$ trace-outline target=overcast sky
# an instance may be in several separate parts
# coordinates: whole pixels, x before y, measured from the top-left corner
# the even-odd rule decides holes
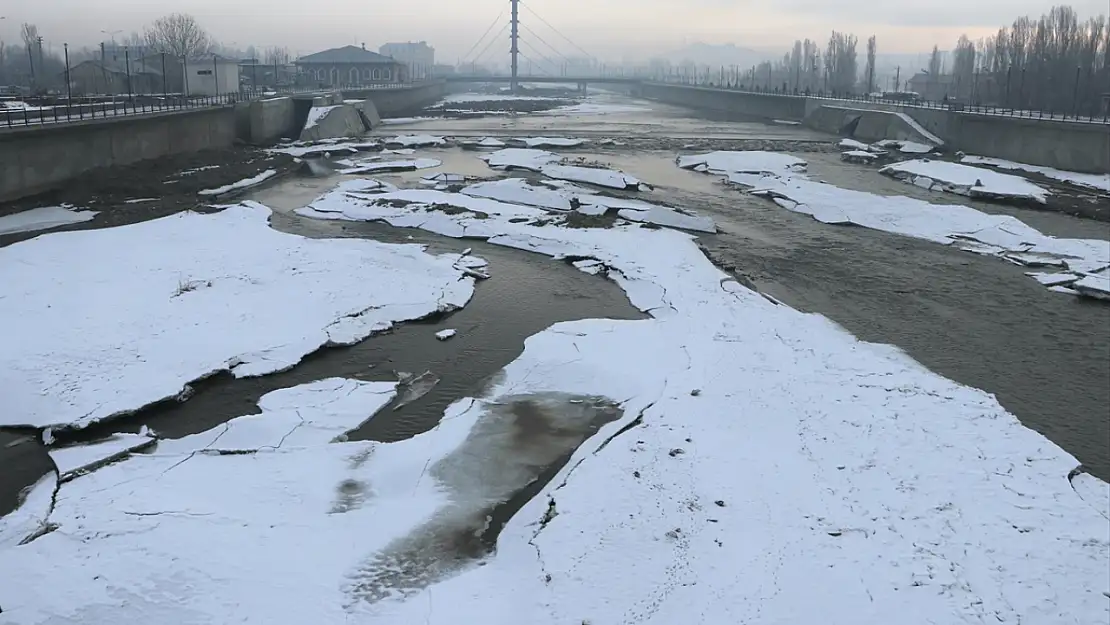
[[[877,34],[881,53],[908,53],[929,50],[935,42],[949,49],[962,32],[976,39],[1024,14],[1040,15],[1053,3],[1030,0],[527,0],[521,10],[522,32],[536,49],[555,56],[536,36],[569,57],[575,49],[538,18],[536,13],[591,55],[611,61],[669,51],[689,42],[728,43],[760,49],[788,48],[793,39],[807,37],[825,40],[832,28],[854,33],[862,39]],[[437,48],[437,60],[452,63],[464,56],[499,15],[507,23],[509,0],[177,0],[173,3],[142,0],[42,0],[4,2],[0,9],[0,40],[17,41],[20,22],[34,22],[52,49],[64,42],[80,47],[110,38],[101,31],[135,32],[160,15],[174,11],[192,13],[218,40],[241,47],[283,45],[300,54],[341,45],[365,43],[371,50],[388,41],[425,40]],[[1083,17],[1106,12],[1110,0],[1075,0],[1070,3]],[[505,36],[484,58],[509,45]]]

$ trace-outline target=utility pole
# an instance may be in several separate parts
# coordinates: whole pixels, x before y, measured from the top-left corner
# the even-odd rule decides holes
[[[519,34],[518,30],[519,24],[519,15],[518,11],[519,5],[519,0],[511,0],[511,47],[510,51],[511,55],[511,93],[515,94],[519,92],[518,77],[518,60],[519,50],[518,46]]]

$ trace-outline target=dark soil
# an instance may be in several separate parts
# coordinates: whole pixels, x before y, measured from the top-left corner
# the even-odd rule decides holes
[[[140,162],[130,165],[93,171],[68,182],[61,188],[36,196],[0,205],[0,217],[40,206],[65,204],[100,211],[94,220],[54,230],[75,230],[108,227],[148,220],[191,209],[205,210],[206,205],[227,202],[230,196],[210,197],[197,195],[199,191],[221,187],[256,175],[268,169],[278,170],[279,176],[299,166],[285,154],[272,154],[248,147],[234,147],[226,150],[208,150]],[[0,235],[0,246],[37,236],[41,231]],[[126,201],[147,198],[154,201],[134,203]]]

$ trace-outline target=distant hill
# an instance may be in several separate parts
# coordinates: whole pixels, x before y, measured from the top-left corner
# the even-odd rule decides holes
[[[666,58],[676,65],[685,61],[692,61],[699,66],[706,65],[713,67],[726,66],[751,67],[765,60],[781,57],[781,53],[776,54],[738,46],[734,44],[711,44],[696,42],[675,50],[655,56],[662,58]]]

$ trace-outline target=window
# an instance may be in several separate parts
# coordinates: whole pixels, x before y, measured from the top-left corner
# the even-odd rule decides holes
[[[383,71],[383,76],[384,80],[389,81],[391,80],[391,70],[387,69]]]
[[[363,77],[366,81],[371,79],[371,71],[368,67],[363,70]]]
[[[213,70],[199,70],[195,73],[198,75],[211,75],[213,74]]]
[[[381,78],[381,70],[377,68],[376,67],[373,71],[373,79],[376,80],[380,80]]]

